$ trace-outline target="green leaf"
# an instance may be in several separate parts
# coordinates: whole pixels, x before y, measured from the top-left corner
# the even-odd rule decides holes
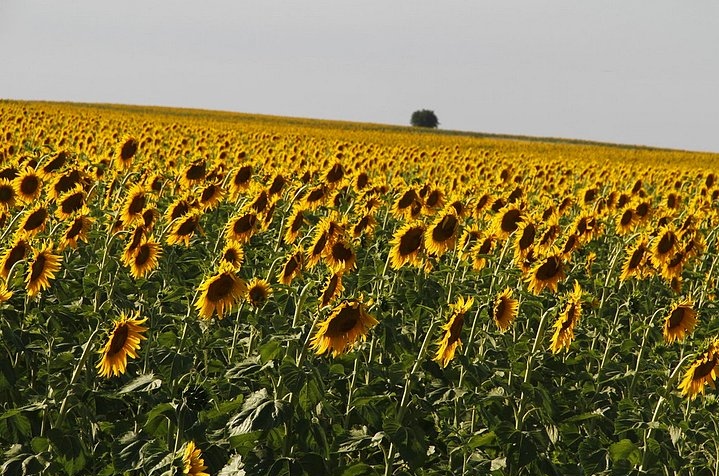
[[[161,436],[167,436],[168,428],[165,421],[176,422],[176,408],[171,403],[163,403],[154,407],[148,414],[144,429],[151,434],[158,437]]]
[[[158,388],[162,385],[162,380],[155,377],[154,372],[140,375],[132,380],[120,389],[117,393],[120,395],[135,391],[138,392],[147,392]]]
[[[490,431],[480,435],[475,435],[470,438],[467,444],[469,448],[473,449],[486,447],[489,446],[494,446],[494,442],[496,441],[496,434],[492,431]]]
[[[280,350],[280,343],[276,340],[272,340],[260,346],[259,351],[261,363],[266,363],[271,360],[275,359],[278,355]]]
[[[296,393],[304,386],[306,379],[306,374],[301,369],[291,362],[284,362],[280,367],[280,374],[284,380],[283,381],[285,385],[290,392]]]
[[[244,470],[244,465],[242,461],[242,455],[237,454],[232,456],[226,465],[222,468],[218,474],[218,476],[243,476],[247,474]]]
[[[596,474],[605,469],[605,450],[598,439],[593,437],[588,437],[582,441],[579,446],[579,459],[585,474]]]
[[[641,454],[639,450],[631,440],[627,439],[623,439],[611,445],[608,450],[610,458],[615,462],[622,460],[627,460],[636,465],[640,462]]]
[[[367,464],[363,463],[357,463],[353,465],[346,468],[341,474],[341,476],[365,476],[378,475],[377,471],[371,466]]]
[[[50,445],[50,439],[43,437],[34,437],[31,441],[31,447],[36,454],[42,453],[48,450]]]

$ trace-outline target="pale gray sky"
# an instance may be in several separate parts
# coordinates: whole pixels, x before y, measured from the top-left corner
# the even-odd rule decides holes
[[[435,1],[419,0],[305,1],[157,0],[0,0],[0,98],[37,99],[177,106],[406,125],[414,109],[434,109],[444,129],[575,138],[719,152],[719,0],[619,0],[585,1],[569,0]]]

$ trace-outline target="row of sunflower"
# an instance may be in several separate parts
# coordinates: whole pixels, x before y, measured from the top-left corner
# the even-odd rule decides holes
[[[5,442],[21,445],[8,461],[19,462],[27,438],[48,438],[48,447],[63,446],[49,436],[70,418],[79,426],[87,422],[73,404],[82,386],[99,398],[126,399],[130,388],[148,392],[132,401],[142,416],[123,423],[107,418],[105,437],[123,429],[128,442],[145,445],[158,469],[175,454],[186,475],[222,468],[236,451],[250,468],[269,468],[275,460],[308,473],[319,428],[343,451],[327,449],[322,465],[348,470],[362,465],[416,469],[454,451],[443,445],[436,455],[402,446],[396,432],[368,447],[350,445],[363,431],[390,432],[359,401],[375,397],[401,428],[424,434],[429,430],[406,409],[421,409],[436,385],[459,393],[450,416],[438,410],[432,432],[461,434],[460,442],[494,430],[498,414],[476,414],[477,399],[519,391],[522,401],[513,411],[516,432],[553,418],[528,399],[526,385],[549,385],[550,392],[562,393],[564,377],[553,374],[551,367],[585,359],[599,387],[617,368],[611,360],[617,337],[640,340],[639,351],[624,356],[640,373],[647,358],[662,362],[666,371],[683,368],[684,377],[676,388],[692,399],[713,385],[716,375],[715,342],[695,344],[716,331],[704,317],[714,309],[719,184],[710,168],[717,158],[699,154],[607,149],[545,145],[382,132],[289,126],[263,119],[191,116],[182,122],[153,111],[148,117],[126,111],[93,111],[93,124],[69,106],[3,103],[3,160],[0,172],[0,209],[4,244],[0,261],[0,296],[6,335],[43,335],[49,354],[45,361],[20,344],[7,352],[8,367],[30,379],[19,394],[7,391]],[[485,449],[458,444],[464,463],[481,468],[500,457],[516,469],[521,464],[516,455],[489,440]],[[29,429],[16,416],[21,401],[35,401],[56,394]],[[74,358],[57,371],[61,383],[31,377],[54,366],[49,357],[58,352]],[[245,377],[250,362],[284,370],[274,378]],[[540,451],[548,464],[582,464],[567,454],[558,459],[550,446]],[[659,378],[612,389],[626,400],[638,385],[656,389]],[[484,375],[497,388],[483,389],[479,376],[495,357],[502,369]],[[311,418],[319,422],[300,433],[315,443],[300,442],[290,429]],[[238,443],[248,433],[253,445],[269,437],[263,456]],[[260,423],[266,412],[242,399],[253,397],[283,425]],[[530,356],[523,365],[500,362],[522,349]],[[85,309],[84,321],[61,320],[67,309]],[[238,400],[243,407],[229,422],[218,417]],[[172,416],[164,433],[153,423],[162,410]],[[88,431],[78,445],[98,444],[98,432]],[[138,469],[128,456],[113,468]],[[214,459],[206,465],[199,447],[203,442]],[[66,469],[82,463],[61,452]],[[685,352],[697,348],[700,353],[688,364]],[[185,395],[205,395],[196,406]],[[222,425],[212,437],[199,431]],[[229,369],[221,380],[215,376],[219,366]],[[619,399],[602,403],[615,412]],[[286,417],[285,405],[292,405],[295,417]],[[552,336],[544,334],[554,314]],[[654,417],[671,392],[658,401]],[[182,420],[194,411],[198,421]],[[459,464],[448,456],[447,469]],[[345,417],[334,414],[341,403]]]

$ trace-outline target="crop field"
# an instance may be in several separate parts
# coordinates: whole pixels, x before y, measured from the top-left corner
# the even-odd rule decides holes
[[[719,325],[717,300],[719,205],[719,155],[588,143],[485,136],[393,127],[201,111],[116,106],[0,101],[0,466],[2,474],[299,475],[460,475],[719,474],[719,404],[715,383],[719,370]]]

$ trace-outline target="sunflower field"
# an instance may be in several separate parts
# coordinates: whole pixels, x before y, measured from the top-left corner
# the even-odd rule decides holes
[[[719,220],[719,156],[715,154],[422,131],[407,128],[185,110],[117,106],[0,101],[0,466],[2,474],[295,475],[460,475],[719,474],[719,402],[715,384],[719,370],[719,324],[716,299]]]

